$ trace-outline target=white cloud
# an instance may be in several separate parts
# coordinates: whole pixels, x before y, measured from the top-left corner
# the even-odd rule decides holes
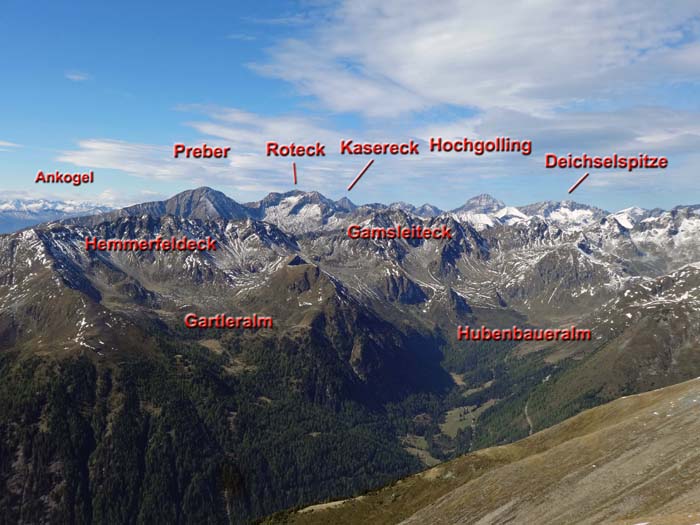
[[[164,200],[171,196],[170,194],[146,189],[127,191],[121,189],[107,188],[97,195],[95,202],[105,206],[116,208],[125,207],[133,204],[154,201],[159,201]]]
[[[7,141],[4,141],[0,140],[0,152],[5,151],[10,151],[16,148],[21,147],[21,145]]]
[[[86,81],[91,79],[91,75],[87,73],[79,71],[66,71],[64,75],[66,79],[76,82],[81,82]]]
[[[311,190],[321,188],[330,193],[338,191],[350,181],[356,167],[350,163],[342,164],[332,152],[337,150],[340,134],[311,119],[294,116],[267,117],[229,108],[186,106],[179,109],[195,110],[205,114],[205,119],[187,124],[201,134],[200,138],[187,144],[194,146],[205,142],[210,146],[232,147],[228,159],[201,159],[173,158],[173,145],[141,144],[109,139],[91,139],[79,141],[78,148],[62,152],[57,159],[87,169],[114,169],[135,176],[156,181],[185,181],[189,186],[216,185],[233,188],[237,197],[242,192],[258,198],[260,193],[292,189],[292,162],[296,161],[299,174],[299,189]],[[265,152],[265,141],[302,144],[325,142],[328,146],[329,157],[320,160],[295,157],[266,157]]]
[[[80,141],[78,149],[63,152],[58,158],[59,161],[68,162],[86,169],[115,169],[138,176],[152,178],[158,180],[175,180],[192,177],[194,181],[201,181],[212,172],[219,173],[221,168],[210,167],[208,163],[199,163],[197,166],[185,159],[173,159],[172,154],[172,146],[162,146],[132,143],[118,140],[102,139],[89,139]]]
[[[257,71],[294,83],[303,94],[314,96],[332,110],[360,112],[372,116],[391,116],[445,104],[484,109],[500,107],[540,114],[586,99],[606,100],[623,96],[626,91],[651,83],[697,80],[700,76],[700,47],[697,42],[700,3],[684,0],[669,3],[633,0],[588,2],[576,0],[524,2],[470,2],[459,0],[434,1],[429,8],[420,0],[386,0],[380,3],[369,0],[348,0],[342,3],[328,23],[320,24],[308,38],[283,41],[270,50],[270,61],[254,66]]]
[[[417,131],[417,135],[427,141],[430,136],[441,136],[445,138],[465,137],[489,139],[498,136],[509,136],[516,139],[529,139],[533,141],[534,157],[541,156],[548,152],[587,152],[591,154],[606,154],[610,153],[631,154],[642,152],[661,155],[683,154],[700,150],[700,113],[656,107],[647,107],[612,111],[579,111],[559,112],[546,115],[534,115],[519,111],[503,109],[488,109],[474,117],[430,124]]]

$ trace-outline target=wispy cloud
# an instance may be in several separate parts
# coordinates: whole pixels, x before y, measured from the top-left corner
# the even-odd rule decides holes
[[[0,140],[0,151],[12,151],[13,149],[21,147],[21,145],[12,142]]]
[[[173,145],[142,144],[112,139],[91,139],[79,141],[77,148],[62,152],[57,160],[70,163],[85,169],[113,169],[138,177],[155,181],[187,182],[189,186],[214,184],[235,189],[235,193],[239,198],[242,193],[258,199],[261,193],[293,189],[291,162],[296,161],[300,171],[298,189],[320,190],[330,195],[340,195],[367,159],[345,159],[338,154],[338,143],[346,134],[330,126],[324,120],[298,115],[265,116],[230,107],[194,106],[181,106],[180,110],[196,113],[201,117],[186,124],[200,134],[200,139],[190,142],[194,145],[204,142],[211,146],[231,146],[232,150],[229,159],[199,159],[173,158]],[[307,144],[319,141],[327,145],[327,156],[318,159],[265,156],[266,141],[285,143]]]
[[[324,21],[269,48],[267,59],[250,65],[257,73],[287,81],[328,111],[363,115],[369,125],[384,141],[401,134],[425,141],[429,136],[487,138],[503,135],[532,140],[536,150],[531,157],[495,156],[478,158],[459,156],[425,156],[405,162],[382,159],[372,167],[376,188],[392,192],[400,173],[401,188],[420,195],[429,175],[432,195],[444,187],[453,190],[467,184],[494,187],[507,182],[516,194],[528,183],[527,195],[536,193],[550,199],[553,191],[565,190],[567,174],[543,169],[543,153],[587,152],[593,154],[645,152],[672,157],[669,170],[638,174],[597,173],[589,189],[599,188],[598,199],[610,199],[602,188],[615,185],[621,191],[654,192],[664,187],[700,198],[688,159],[700,148],[699,113],[678,107],[678,101],[688,100],[687,94],[672,100],[675,89],[685,93],[700,82],[700,4],[690,0],[675,1],[672,9],[653,1],[605,0],[593,4],[572,0],[529,2],[466,3],[461,0],[445,0],[425,9],[419,0],[387,0],[379,4],[368,0],[343,0],[322,12]],[[453,107],[473,117],[435,120],[437,114],[454,114]],[[387,176],[376,172],[387,165]]]
[[[477,3],[449,0],[432,4],[428,11],[421,0],[388,0],[378,3],[367,0],[343,1],[326,24],[318,24],[309,37],[285,40],[271,49],[269,61],[254,66],[257,71],[292,83],[303,93],[315,97],[331,110],[359,112],[371,116],[392,116],[445,104],[476,108],[502,107],[541,114],[581,100],[624,99],[626,92],[646,86],[700,78],[699,3],[688,0],[675,1],[671,10],[664,3],[604,0],[593,4],[574,0],[531,2],[514,1]]]
[[[79,71],[73,71],[66,71],[64,74],[65,78],[74,82],[82,82],[92,79],[91,75],[87,73]]]
[[[95,201],[102,205],[117,208],[124,207],[132,204],[153,201],[164,200],[168,198],[170,194],[145,189],[143,190],[125,191],[112,188],[107,188],[98,195]]]
[[[692,153],[700,150],[700,113],[657,107],[647,107],[642,110],[628,108],[608,111],[572,111],[542,115],[534,115],[521,111],[495,108],[483,111],[471,118],[432,123],[419,129],[415,133],[425,141],[431,136],[441,136],[447,138],[468,137],[485,139],[501,136],[533,140],[534,150],[533,157],[539,157],[546,153],[587,152],[591,154],[606,154],[616,152],[622,154],[635,154],[642,152],[670,155]]]
[[[188,106],[187,110],[200,112],[202,119],[187,124],[202,135],[193,145],[206,141],[209,146],[232,146],[230,159],[199,159],[173,158],[173,145],[142,144],[110,139],[91,139],[80,141],[77,148],[62,152],[57,159],[85,168],[115,169],[131,175],[156,181],[186,182],[190,186],[214,184],[235,189],[236,195],[240,197],[241,193],[257,198],[261,193],[292,188],[291,158],[273,158],[265,156],[265,144],[267,140],[294,141],[299,144],[318,141],[335,142],[339,134],[310,119],[296,116],[267,117],[231,108]],[[314,189],[323,188],[330,193],[338,192],[346,182],[336,176],[345,173],[345,178],[352,177],[353,166],[344,166],[332,157],[321,162],[305,162],[306,159],[296,159],[299,164],[304,166],[304,175],[299,185],[299,189]],[[329,169],[335,176],[329,179]]]
[[[71,163],[75,165],[92,169],[115,169],[138,176],[152,178],[158,180],[173,180],[191,177],[195,177],[195,170],[186,162],[177,162],[172,157],[172,147],[133,143],[121,140],[101,139],[87,139],[78,142],[78,149],[65,151],[59,155],[58,160]],[[202,179],[203,172],[206,168],[200,169],[196,179]]]

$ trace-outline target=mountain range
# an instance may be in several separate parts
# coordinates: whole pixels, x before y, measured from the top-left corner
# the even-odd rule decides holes
[[[248,522],[284,509],[357,494],[466,453],[524,438],[587,409],[626,396],[678,383],[699,376],[700,206],[680,206],[669,211],[631,208],[614,213],[568,201],[510,207],[484,194],[457,209],[445,212],[427,204],[418,208],[404,203],[356,205],[347,199],[335,201],[315,192],[272,193],[258,202],[239,203],[214,189],[200,187],[164,200],[49,222],[0,236],[0,402],[7,408],[0,417],[0,509],[10,522]],[[558,328],[573,325],[592,330],[591,341],[457,341],[457,326]],[[153,239],[157,237],[216,238],[216,252],[86,251],[84,239]],[[274,318],[273,330],[186,329],[182,320],[189,311],[204,315],[266,315]],[[450,239],[349,239],[346,229],[353,224],[369,227],[413,226],[450,228]]]
[[[0,233],[9,233],[27,227],[46,222],[58,220],[69,217],[83,215],[90,215],[109,211],[110,207],[93,205],[88,203],[73,201],[63,201],[40,199],[14,199],[12,200],[0,200]]]

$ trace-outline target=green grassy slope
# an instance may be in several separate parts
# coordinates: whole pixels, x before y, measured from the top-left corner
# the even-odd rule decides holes
[[[328,508],[313,508],[275,517],[271,522],[308,524],[401,523],[420,524],[477,523],[481,524],[522,523],[568,524],[577,523],[612,523],[629,524],[647,521],[654,524],[697,523],[700,502],[700,379],[619,400],[584,412],[555,426],[512,444],[478,451],[410,477],[385,488]]]

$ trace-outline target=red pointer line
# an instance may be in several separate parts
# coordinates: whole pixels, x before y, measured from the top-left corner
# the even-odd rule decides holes
[[[587,171],[568,191],[568,193],[571,194],[589,175],[589,173]]]
[[[375,159],[371,159],[364,167],[348,187],[347,190],[348,191],[352,190],[355,185],[370,167],[373,163]]]
[[[293,172],[294,182],[295,186],[297,183],[297,171],[296,164],[294,161],[292,164],[293,168]]]

